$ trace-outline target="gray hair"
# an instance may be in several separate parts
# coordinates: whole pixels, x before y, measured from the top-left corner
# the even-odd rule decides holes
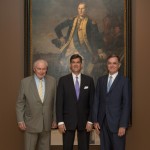
[[[48,62],[46,60],[42,59],[40,59],[36,60],[33,64],[33,68],[36,68],[37,64],[40,63],[44,63],[47,68],[48,68]]]

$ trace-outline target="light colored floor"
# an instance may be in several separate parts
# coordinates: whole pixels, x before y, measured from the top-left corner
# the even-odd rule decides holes
[[[57,131],[59,130],[52,130],[51,135],[51,145],[62,145],[62,135]],[[94,129],[91,135],[90,142],[91,140],[90,144],[91,142],[91,145],[100,145],[100,141],[99,136],[95,133]],[[74,145],[77,145],[77,137],[76,135]]]

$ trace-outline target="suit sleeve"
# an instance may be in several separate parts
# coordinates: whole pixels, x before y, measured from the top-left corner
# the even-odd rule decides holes
[[[92,116],[93,110],[92,112],[93,107],[94,95],[95,90],[94,83],[93,79],[91,77],[91,81],[90,85],[91,83],[90,88],[90,105],[89,103],[90,107],[90,111],[88,121],[92,122]]]
[[[99,109],[100,95],[100,78],[97,82],[95,93],[94,100],[93,108],[93,112],[92,119],[94,123],[97,122],[98,122],[98,117],[97,119]]]
[[[53,113],[53,121],[56,122],[56,80],[54,80],[54,100]]]
[[[61,78],[60,78],[57,88],[56,103],[56,113],[57,123],[62,122],[63,122],[63,105],[64,97],[63,90],[64,92],[63,87],[63,82]]]
[[[25,105],[25,97],[24,93],[23,82],[21,81],[20,89],[18,97],[16,104],[16,109],[17,121],[19,122],[23,122],[24,120]]]
[[[118,126],[123,127],[128,127],[130,115],[131,109],[131,88],[130,83],[128,79],[126,79],[125,82],[123,89],[123,94],[122,98],[123,96],[122,106],[123,110],[122,108],[122,112],[120,120],[120,125]]]

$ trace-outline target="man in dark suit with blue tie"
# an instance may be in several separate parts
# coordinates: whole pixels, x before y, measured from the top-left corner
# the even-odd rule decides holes
[[[93,107],[93,118],[94,126],[97,132],[100,133],[101,145],[101,150],[125,150],[125,140],[126,130],[128,126],[129,122],[130,113],[131,107],[131,90],[129,80],[120,74],[118,71],[120,67],[120,59],[117,55],[112,55],[108,57],[107,62],[107,66],[109,74],[101,77],[98,79],[96,89],[94,102]]]
[[[63,150],[73,150],[73,145],[75,136],[75,132],[77,129],[78,145],[78,149],[81,150],[88,150],[89,148],[89,134],[92,129],[92,109],[94,97],[94,83],[92,78],[83,74],[81,74],[82,64],[82,58],[79,54],[75,54],[71,56],[70,61],[70,68],[72,72],[72,73],[69,74],[60,78],[58,85],[57,91],[56,106],[56,113],[59,131],[63,134]]]

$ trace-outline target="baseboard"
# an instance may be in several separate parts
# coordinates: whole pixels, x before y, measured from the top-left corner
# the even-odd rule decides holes
[[[52,145],[51,148],[51,150],[63,150],[62,146],[60,145],[56,146],[58,145]],[[100,150],[100,146],[98,145],[90,145],[90,146],[89,150]],[[74,145],[74,149],[72,150],[78,150],[78,146],[76,145]]]

